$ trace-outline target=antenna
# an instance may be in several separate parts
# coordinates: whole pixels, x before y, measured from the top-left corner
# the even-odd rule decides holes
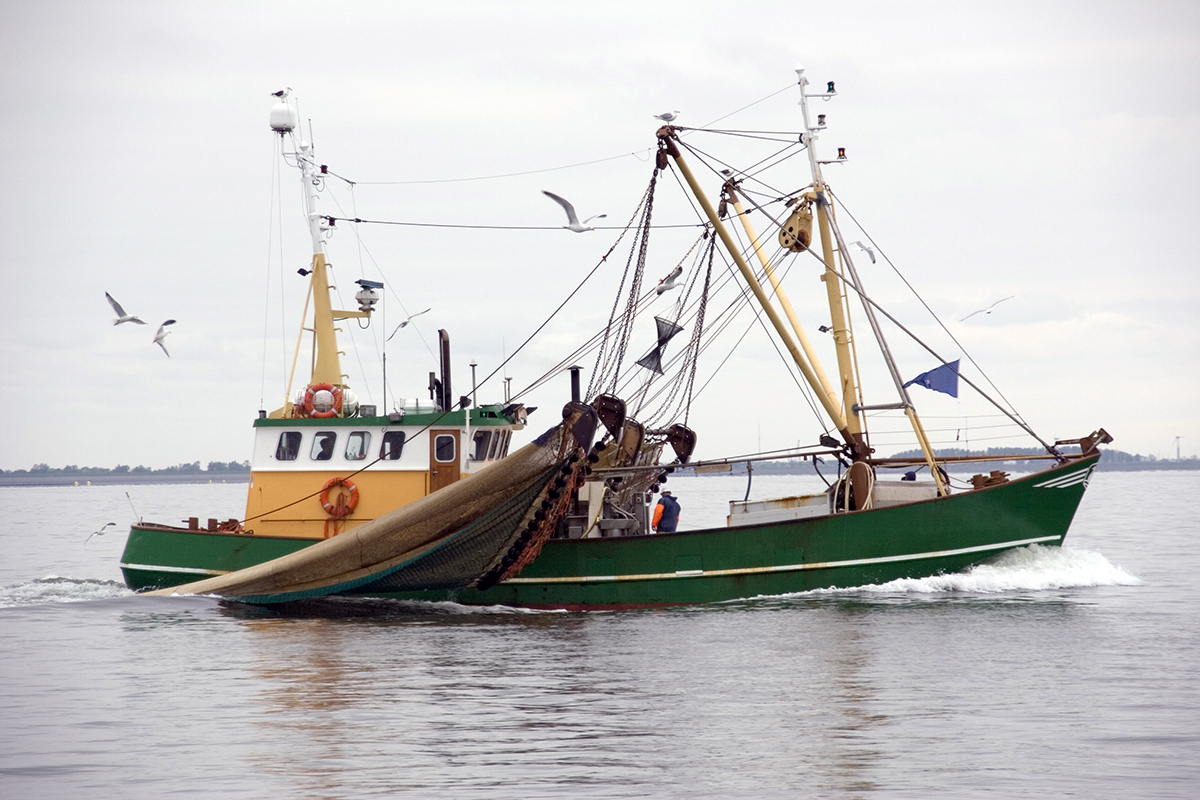
[[[138,522],[141,523],[142,519],[136,508],[133,503],[131,498],[128,492],[125,492],[126,496]]]

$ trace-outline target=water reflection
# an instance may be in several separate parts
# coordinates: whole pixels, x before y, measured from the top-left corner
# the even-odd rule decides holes
[[[456,607],[351,599],[269,610],[225,605],[220,612],[245,626],[256,693],[251,714],[263,740],[289,742],[288,751],[308,753],[304,759],[280,761],[276,747],[248,754],[252,767],[288,779],[300,794],[320,795],[350,784],[382,791],[603,785],[634,796],[669,780],[733,791],[763,784],[854,793],[874,790],[887,752],[878,745],[891,721],[880,699],[878,645],[870,606],[843,600],[808,602],[787,611],[756,605],[605,614],[475,613]]]

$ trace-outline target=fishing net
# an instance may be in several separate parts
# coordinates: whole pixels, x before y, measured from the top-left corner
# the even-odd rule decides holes
[[[574,481],[581,477],[586,462],[582,457],[594,434],[595,416],[587,406],[571,403],[564,411],[564,422],[495,465],[342,534],[286,556],[233,573],[149,594],[214,594],[263,604],[332,594],[467,586],[489,569],[502,565],[503,578],[512,576],[513,550],[523,534],[535,520],[540,531],[547,515],[540,505],[545,497],[562,493],[558,481],[567,473]]]

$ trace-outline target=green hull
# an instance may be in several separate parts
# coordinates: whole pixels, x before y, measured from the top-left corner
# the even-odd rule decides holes
[[[1032,544],[1059,545],[1063,541],[1099,456],[1091,456],[998,486],[900,506],[780,523],[644,536],[548,541],[537,559],[518,576],[485,591],[462,589],[376,594],[384,597],[565,609],[608,609],[701,603],[877,583],[958,571],[1007,550]],[[307,546],[312,541],[133,528],[122,563],[127,582],[134,589],[179,585],[205,575],[243,567]]]

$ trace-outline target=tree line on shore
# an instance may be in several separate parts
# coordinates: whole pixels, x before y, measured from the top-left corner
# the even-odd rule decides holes
[[[28,470],[0,470],[0,475],[11,476],[94,476],[117,475],[192,475],[209,473],[230,474],[247,474],[251,471],[249,461],[232,461],[228,462],[210,461],[204,469],[199,461],[158,469],[154,469],[139,465],[132,467],[128,465],[118,465],[112,468],[68,465],[57,469],[46,464],[36,464]]]
[[[1011,456],[1015,462],[1023,463],[1027,461],[1032,464],[1037,462],[1020,459],[1020,455],[1044,455],[1044,451],[1010,447],[992,447],[985,450],[971,450],[960,448],[935,448],[935,454],[939,457]],[[1160,459],[1153,455],[1145,456],[1108,448],[1103,449],[1102,464],[1164,464],[1189,463],[1200,466],[1200,461],[1195,457],[1180,459]],[[914,449],[894,454],[897,457],[918,457],[922,455],[920,450]],[[1078,454],[1080,448],[1076,445],[1061,448],[1062,452]]]
[[[154,475],[249,474],[251,467],[248,461],[211,461],[203,468],[199,462],[185,463],[160,469],[154,469],[143,466],[118,465],[112,468],[69,465],[59,468],[51,467],[44,463],[35,465],[28,470],[0,470],[0,475],[46,477],[55,476]],[[1102,461],[1106,464],[1149,467],[1153,465],[1168,469],[1168,465],[1189,466],[1194,469],[1200,469],[1200,460],[1195,456],[1183,459],[1160,459],[1153,455],[1146,456],[1105,448]],[[940,457],[999,456],[1014,456],[1014,461],[1036,466],[1039,462],[1020,459],[1020,455],[1030,455],[1038,452],[1029,449],[992,447],[985,450],[971,450],[960,448],[936,449],[936,455]],[[755,470],[774,471],[791,471],[796,468],[795,459],[781,459],[774,462],[761,462]],[[919,449],[895,453],[893,457],[921,457]]]

